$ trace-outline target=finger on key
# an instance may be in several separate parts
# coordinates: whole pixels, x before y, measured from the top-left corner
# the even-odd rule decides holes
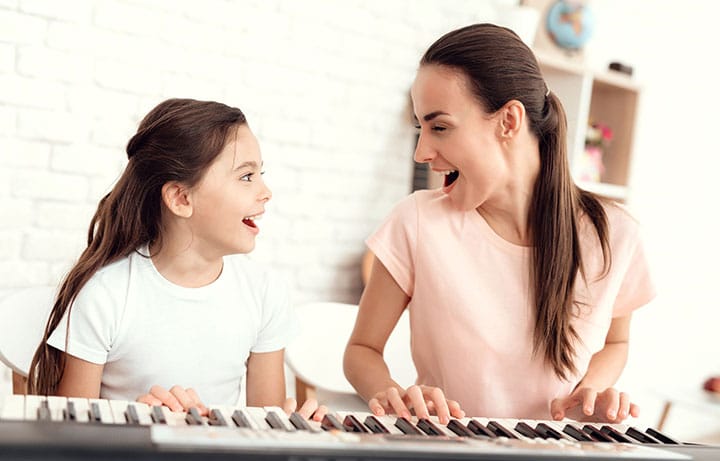
[[[441,424],[447,424],[450,419],[450,411],[444,394],[442,390],[438,387],[434,387],[429,389],[429,393],[428,397],[434,404],[436,413],[439,420]]]
[[[597,396],[597,392],[591,389],[585,389],[583,392],[583,413],[588,416],[593,415],[595,410],[595,405]]]
[[[158,385],[153,385],[150,390],[150,393],[160,401],[162,405],[166,406],[172,410],[178,412],[183,411],[184,408],[177,398],[169,391]]]
[[[386,414],[385,408],[380,402],[378,398],[374,397],[368,401],[368,406],[370,410],[374,415],[378,416],[382,416]]]
[[[196,391],[192,387],[185,390],[192,400],[195,406],[199,411],[202,416],[208,416],[209,412],[208,408],[204,405]]]
[[[615,421],[618,417],[618,413],[620,409],[620,397],[617,389],[610,388],[605,391],[607,401],[608,401],[606,412],[606,416],[609,421]]]
[[[146,404],[150,406],[160,406],[163,404],[162,401],[150,394],[146,394],[137,398],[136,401],[142,403]]]
[[[415,415],[419,418],[429,418],[430,414],[425,400],[425,396],[421,387],[417,385],[411,385],[407,390],[407,396],[412,404],[415,411]]]
[[[397,388],[392,387],[387,390],[387,395],[390,406],[395,412],[399,416],[404,417],[409,419],[412,416],[408,408],[405,404]]]
[[[456,418],[463,418],[467,415],[466,414],[462,409],[459,403],[459,402],[452,400],[447,400],[448,407],[450,411],[451,416],[455,417]]]
[[[174,396],[183,408],[183,410],[187,411],[191,408],[195,406],[193,399],[189,396],[185,389],[178,385],[175,385],[170,389],[170,393]]]
[[[283,405],[283,409],[284,411],[287,415],[291,415],[296,410],[297,406],[297,402],[295,398],[289,397],[284,401]]]
[[[619,395],[619,405],[617,415],[615,422],[621,422],[629,416],[630,410],[629,412],[631,403],[629,395],[622,391]]]
[[[631,403],[629,412],[631,416],[636,418],[639,417],[640,413],[640,409],[639,406],[633,403]]]

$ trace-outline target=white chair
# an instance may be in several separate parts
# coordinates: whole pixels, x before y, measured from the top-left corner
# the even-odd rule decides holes
[[[322,403],[336,409],[361,411],[367,409],[365,402],[359,397],[350,383],[346,380],[343,370],[343,354],[354,325],[358,309],[357,305],[332,302],[313,302],[296,307],[300,330],[299,334],[286,349],[286,364],[295,376],[296,398],[300,404],[307,398],[316,398]],[[401,385],[407,387],[415,382],[416,372],[411,358],[409,322],[407,311],[405,310],[389,339],[385,349],[384,356],[393,377]]]
[[[13,382],[13,393],[18,394],[25,393],[25,386],[32,357],[41,341],[49,313],[52,307],[57,288],[49,285],[23,289],[0,300],[0,361],[12,370]]]

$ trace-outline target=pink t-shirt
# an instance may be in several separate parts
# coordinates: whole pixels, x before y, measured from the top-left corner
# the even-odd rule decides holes
[[[612,318],[626,315],[651,300],[655,294],[635,221],[621,206],[607,205],[612,265],[608,275],[598,281],[602,268],[602,252],[590,219],[582,220],[579,230],[588,285],[578,276],[576,284],[576,298],[586,304],[573,323],[582,340],[576,347],[578,374],[567,381],[560,380],[546,364],[542,356],[533,356],[534,309],[530,295],[529,274],[531,248],[514,245],[498,236],[477,211],[462,212],[455,209],[447,196],[439,190],[416,192],[399,203],[389,217],[367,241],[368,246],[386,267],[402,289],[411,299],[408,307],[410,314],[412,356],[418,373],[417,383],[442,387],[448,398],[458,400],[468,415],[476,416],[550,419],[549,405],[552,399],[567,395],[586,372],[591,356],[603,347]]]

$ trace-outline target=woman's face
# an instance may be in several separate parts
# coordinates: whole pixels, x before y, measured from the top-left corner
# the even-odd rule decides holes
[[[465,76],[457,70],[435,65],[424,65],[419,70],[411,90],[414,112],[420,132],[414,158],[417,162],[428,163],[433,171],[446,175],[443,190],[458,209],[469,210],[477,208],[494,195],[501,186],[508,173],[499,140],[501,128],[497,117],[486,113],[469,90]]]

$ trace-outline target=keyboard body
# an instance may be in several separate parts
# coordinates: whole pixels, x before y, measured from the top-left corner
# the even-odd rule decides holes
[[[167,408],[151,407],[135,402],[15,396],[0,398],[0,460],[141,459],[157,459],[340,460],[400,460],[423,459],[460,460],[641,460],[720,459],[720,448],[685,444],[672,440],[673,443],[648,443],[630,438],[625,442],[614,441],[578,440],[562,430],[568,426],[583,429],[583,423],[477,418],[464,418],[446,426],[432,418],[428,421],[404,420],[388,416],[377,419],[378,425],[373,425],[367,413],[334,412],[321,423],[302,424],[275,407],[257,408],[210,407],[213,411],[209,417],[200,417],[195,413],[172,413]],[[493,429],[492,436],[464,433],[461,428],[477,430],[481,427]],[[612,425],[622,435],[628,431],[628,426]],[[549,432],[531,431],[545,426]]]

